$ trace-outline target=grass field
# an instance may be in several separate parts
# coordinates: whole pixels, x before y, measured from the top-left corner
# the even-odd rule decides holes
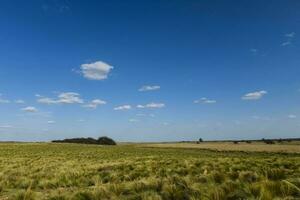
[[[169,199],[211,199],[215,200],[258,199],[266,200],[275,199],[300,199],[300,154],[290,153],[227,152],[198,149],[173,148],[149,148],[138,145],[101,146],[93,145],[67,144],[33,143],[1,143],[0,148],[0,199],[51,199],[55,200],[72,199],[77,200],[124,199],[146,199],[150,200]]]
[[[294,153],[300,153],[300,145],[299,141],[295,141],[291,142],[287,142],[279,143],[268,145],[262,142],[253,142],[250,144],[243,142],[241,142],[237,144],[233,144],[233,142],[202,142],[198,144],[194,142],[194,143],[179,142],[175,143],[146,143],[141,145],[141,146],[146,147],[150,147],[171,148],[188,148],[203,149],[207,149],[219,151],[234,151],[255,152],[273,152]]]

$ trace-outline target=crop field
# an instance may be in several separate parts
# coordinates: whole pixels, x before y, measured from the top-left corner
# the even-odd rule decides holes
[[[259,199],[263,200],[280,199],[300,199],[300,154],[294,153],[281,153],[271,152],[267,153],[251,152],[234,152],[197,149],[154,147],[146,147],[135,145],[102,146],[98,145],[36,143],[35,143],[0,143],[0,199],[17,199],[21,200],[40,199],[49,199],[56,200],[71,199],[78,200],[127,199],[137,200],[141,199],[156,200],[162,200],[176,199],[180,200],[191,199],[233,200],[240,199]]]
[[[181,142],[173,143],[149,143],[141,144],[141,146],[146,147],[150,147],[171,148],[177,148],[208,149],[218,151],[234,151],[255,152],[269,152],[296,153],[300,153],[300,142],[298,141],[292,141],[294,142],[289,142],[277,143],[270,145],[266,145],[265,143],[261,142],[253,142],[250,144],[244,142],[240,142],[237,144],[233,144],[233,142],[202,142],[198,144],[194,142],[194,143]]]

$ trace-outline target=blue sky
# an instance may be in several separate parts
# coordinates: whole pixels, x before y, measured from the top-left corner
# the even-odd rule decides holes
[[[179,0],[169,1],[92,1],[44,0],[21,1],[5,0],[0,2],[0,140],[43,141],[68,137],[95,137],[106,135],[120,141],[165,141],[202,139],[242,139],[299,137],[300,125],[300,46],[298,38],[300,31],[300,2],[295,0],[275,1],[244,1]]]

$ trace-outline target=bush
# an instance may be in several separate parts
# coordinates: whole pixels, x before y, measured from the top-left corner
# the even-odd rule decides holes
[[[98,144],[103,145],[116,145],[116,142],[112,139],[108,137],[99,137],[97,141]]]

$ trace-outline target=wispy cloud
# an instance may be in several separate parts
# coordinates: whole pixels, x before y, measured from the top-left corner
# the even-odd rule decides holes
[[[261,90],[263,91],[259,91],[248,93],[243,96],[242,97],[243,100],[258,100],[262,98],[263,96],[267,94],[267,91]]]
[[[0,104],[3,103],[10,103],[10,100],[9,100],[2,98],[1,99],[2,94],[0,92]]]
[[[38,103],[49,104],[73,104],[77,103],[80,104],[84,102],[80,97],[80,94],[73,92],[63,92],[65,93],[60,93],[57,98],[58,99],[47,98],[49,97],[42,97],[41,95],[37,96],[39,97],[37,100]]]
[[[130,110],[131,109],[131,105],[124,105],[116,107],[115,106],[114,110]]]
[[[95,109],[99,106],[101,105],[105,105],[107,102],[100,99],[95,99],[93,100],[87,104],[83,105],[83,107],[94,109]]]
[[[286,41],[282,42],[281,45],[282,46],[286,46],[291,45],[293,41],[296,34],[295,32],[290,32],[292,33],[288,33],[284,35]]]
[[[139,120],[137,119],[131,118],[133,119],[129,119],[129,122],[134,122],[132,123],[139,122]]]
[[[51,120],[47,121],[48,124],[52,124],[57,123],[55,121]]]
[[[0,129],[6,129],[13,128],[13,126],[9,125],[0,125]]]
[[[195,100],[194,103],[199,104],[212,104],[216,103],[216,100],[214,100],[203,97],[204,98],[198,99],[200,100]]]
[[[0,97],[0,103],[10,103],[10,101],[6,99],[1,99]]]
[[[38,108],[37,110],[36,108],[32,106],[27,106],[29,107],[25,107],[21,109],[22,111],[32,113],[38,112]]]
[[[291,41],[287,41],[285,42],[284,42],[280,45],[283,46],[287,46],[291,44]]]
[[[296,34],[295,32],[293,32],[285,34],[285,37],[292,38],[294,38]]]
[[[287,116],[289,117],[287,118],[293,119],[297,118],[297,116],[293,114],[291,114]]]
[[[253,54],[257,54],[258,53],[258,49],[254,48],[250,49],[250,52]]]
[[[23,100],[19,99],[14,101],[16,102],[14,103],[19,104],[24,104],[26,102]]]
[[[113,66],[111,66],[108,64],[102,61],[97,61],[97,62],[86,64],[82,64],[80,68],[80,71],[84,77],[90,80],[102,80],[107,79],[108,75],[113,68]]]
[[[160,88],[160,86],[156,85],[151,85],[153,86],[149,85],[144,85],[146,86],[142,86],[139,90],[141,92],[150,91],[159,90]]]
[[[165,104],[163,103],[148,103],[150,104],[142,105],[137,105],[137,108],[161,108],[165,107]]]

